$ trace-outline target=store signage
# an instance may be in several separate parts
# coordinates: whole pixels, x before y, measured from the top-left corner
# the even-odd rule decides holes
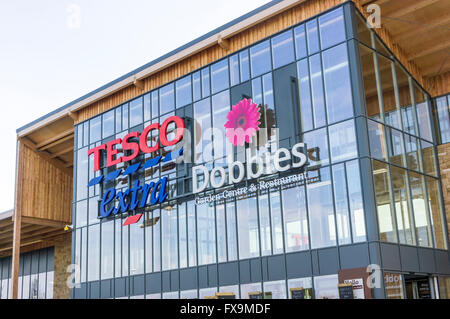
[[[291,150],[284,148],[278,149],[273,155],[268,152],[260,156],[250,157],[249,150],[247,153],[247,160],[246,165],[239,161],[232,162],[228,167],[228,185],[240,183],[246,176],[246,179],[256,179],[263,175],[267,175],[286,171],[292,168],[301,168],[306,164],[307,158],[303,151],[305,148],[305,143],[296,143]],[[192,168],[193,184],[193,194],[203,192],[209,184],[213,189],[223,187],[227,181],[227,176],[225,168],[220,166],[214,168],[210,171],[205,165],[199,165]],[[202,179],[199,180],[200,175]]]
[[[141,133],[137,132],[132,132],[128,134],[122,139],[117,139],[89,150],[88,155],[94,154],[94,171],[100,170],[100,160],[103,152],[106,152],[107,167],[121,163],[130,161],[138,156],[140,152],[147,153],[152,153],[160,149],[161,146],[171,146],[176,144],[182,140],[185,127],[184,121],[179,116],[171,116],[160,125],[159,123],[154,123],[146,127]],[[164,177],[155,182],[152,182],[141,185],[139,181],[135,181],[134,185],[130,188],[124,191],[119,191],[112,187],[105,191],[100,204],[100,218],[105,218],[112,214],[127,213],[125,212],[145,207],[150,196],[150,205],[164,202],[168,196],[167,190],[168,178]],[[168,162],[182,155],[184,149],[182,148],[162,156],[158,156],[150,159],[144,163],[137,163],[129,166],[125,169],[119,169],[110,173],[105,176],[102,175],[94,178],[89,182],[88,186],[93,186],[103,181],[113,180],[120,176],[124,176],[132,174],[139,170],[150,168],[157,165],[161,162]],[[159,132],[159,140],[152,146],[148,145],[148,134],[155,129]],[[175,131],[175,137],[170,140],[168,138],[168,127],[171,123],[175,123],[176,127]],[[142,214],[129,217],[123,225],[131,224],[137,222]],[[120,150],[114,147],[121,144],[124,156],[117,156]],[[115,199],[119,201],[118,207],[109,204],[114,202]],[[125,156],[125,151],[129,151],[132,153]]]

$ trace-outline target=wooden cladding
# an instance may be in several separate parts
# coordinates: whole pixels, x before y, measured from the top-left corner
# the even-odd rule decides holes
[[[312,0],[302,3],[227,39],[225,46],[222,39],[221,45],[217,44],[185,59],[173,65],[142,80],[143,90],[133,85],[119,91],[92,104],[77,112],[77,119],[76,123],[82,122],[141,94],[156,88],[174,80],[186,74],[194,71],[202,67],[267,37],[314,16],[346,1],[347,0]]]
[[[22,216],[56,221],[71,224],[72,218],[72,199],[73,177],[40,156],[33,150],[24,144],[19,149],[22,153],[20,157],[18,165],[21,169],[18,176],[21,187],[16,189],[22,196],[17,196],[17,200],[21,202],[15,207],[20,207]]]
[[[441,96],[450,93],[450,72],[446,72],[446,73],[430,78],[427,79],[427,90],[428,88],[430,94],[434,97]]]

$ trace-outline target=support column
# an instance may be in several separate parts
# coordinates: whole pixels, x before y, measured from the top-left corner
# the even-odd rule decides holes
[[[18,280],[19,270],[20,254],[21,232],[21,228],[22,220],[21,222],[22,212],[22,186],[23,182],[22,178],[23,170],[23,144],[20,138],[17,142],[16,153],[16,178],[15,201],[15,208],[13,216],[14,225],[13,238],[13,247],[12,264],[11,291],[10,295],[12,299],[18,299]]]

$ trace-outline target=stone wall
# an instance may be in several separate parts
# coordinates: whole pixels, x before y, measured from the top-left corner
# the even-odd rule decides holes
[[[69,275],[66,271],[69,264],[71,264],[71,253],[72,235],[72,231],[55,239],[54,264],[54,291],[53,295],[54,299],[70,299],[70,289],[66,286],[66,281]]]

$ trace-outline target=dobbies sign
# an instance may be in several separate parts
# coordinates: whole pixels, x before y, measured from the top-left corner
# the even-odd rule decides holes
[[[108,167],[133,160],[141,153],[152,153],[157,151],[162,147],[175,145],[182,140],[185,128],[185,123],[179,116],[171,116],[165,120],[162,124],[154,123],[146,127],[141,133],[137,132],[132,132],[123,137],[123,139],[119,138],[89,150],[87,156],[94,155],[94,172],[99,171],[102,153],[106,152],[106,167]],[[163,177],[156,182],[152,182],[140,185],[139,179],[135,181],[133,186],[127,190],[123,191],[118,191],[113,187],[106,190],[103,195],[100,205],[100,218],[104,218],[114,214],[125,213],[132,210],[145,207],[150,196],[150,205],[164,202],[168,196],[167,189],[168,177]],[[111,181],[120,176],[126,176],[134,173],[138,171],[150,168],[159,164],[171,161],[182,155],[184,149],[182,148],[162,156],[153,157],[144,163],[137,163],[129,166],[124,169],[121,168],[106,175],[102,175],[91,179],[87,186],[91,187],[104,181]],[[148,145],[148,136],[151,131],[158,131],[159,135],[159,140],[152,146]],[[127,225],[135,223],[139,220],[142,214],[138,214],[127,218],[123,225]],[[168,137],[169,133],[168,127],[172,123],[176,124],[175,135],[170,141]],[[119,156],[118,145],[122,145],[123,155]],[[118,208],[111,204],[115,200],[119,201]],[[139,192],[142,195],[139,200]],[[128,151],[126,156],[124,151]]]

